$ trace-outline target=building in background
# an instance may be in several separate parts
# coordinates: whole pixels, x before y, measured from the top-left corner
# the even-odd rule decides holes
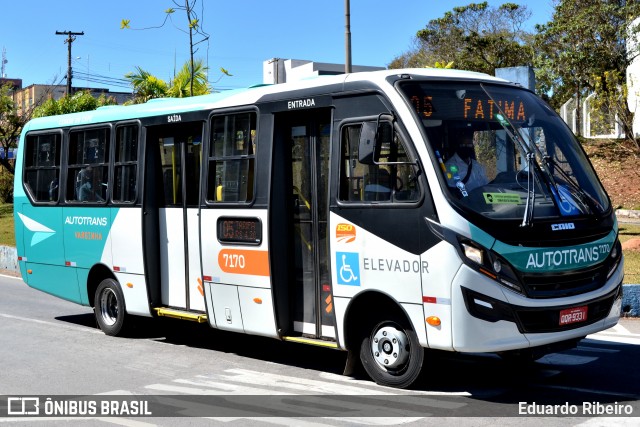
[[[23,114],[38,105],[50,98],[57,100],[63,97],[66,92],[66,85],[54,85],[34,84],[18,90],[14,91],[14,100],[18,107],[18,113]],[[111,92],[107,89],[97,88],[93,88],[73,87],[75,93],[82,91],[89,91],[91,95],[97,98],[102,95],[114,98],[117,104],[122,104],[132,98],[132,93],[128,92]]]
[[[21,79],[17,79],[1,77],[0,80],[0,86],[3,86],[9,83],[14,91],[22,88],[22,81]]]
[[[296,81],[322,75],[335,75],[344,74],[345,67],[344,64],[323,63],[306,60],[272,58],[263,62],[263,84],[275,84]],[[352,72],[374,71],[387,69],[385,67],[367,66],[361,66],[353,65]]]
[[[628,92],[627,99],[628,107],[631,113],[634,113],[633,128],[634,136],[640,136],[640,130],[640,99],[640,58],[638,57],[639,39],[639,34],[632,31],[631,29],[636,28],[640,23],[640,17],[631,22],[629,27],[631,35],[627,40],[627,52],[629,56],[633,58],[626,71],[626,80]]]

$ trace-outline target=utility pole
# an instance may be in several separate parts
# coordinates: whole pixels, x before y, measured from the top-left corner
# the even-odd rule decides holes
[[[7,48],[3,47],[2,54],[2,58],[0,62],[0,67],[1,65],[0,72],[0,78],[5,78],[6,76],[5,70],[5,66],[8,62],[6,58],[6,49]]]
[[[345,63],[345,73],[351,73],[352,69],[351,50],[351,43],[350,20],[350,0],[345,0],[345,48],[346,52]]]
[[[72,44],[75,40],[77,35],[84,35],[84,32],[56,31],[56,35],[66,35],[69,37],[65,41],[68,45],[68,59],[67,82],[67,91],[66,89],[67,96],[71,96],[72,84],[72,72],[71,57],[72,59],[71,52]]]

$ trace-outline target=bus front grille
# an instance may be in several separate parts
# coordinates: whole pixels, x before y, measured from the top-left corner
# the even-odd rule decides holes
[[[559,273],[555,272],[546,274],[522,274],[521,279],[525,287],[527,296],[531,298],[556,298],[581,294],[601,288],[606,282],[608,262],[589,268]]]
[[[523,333],[543,333],[556,332],[585,326],[599,321],[607,317],[610,312],[615,300],[621,294],[621,285],[616,290],[600,298],[591,301],[586,304],[587,310],[587,320],[583,322],[564,325],[560,325],[560,312],[564,307],[558,307],[547,309],[530,309],[523,307],[516,307],[514,313],[519,330]]]

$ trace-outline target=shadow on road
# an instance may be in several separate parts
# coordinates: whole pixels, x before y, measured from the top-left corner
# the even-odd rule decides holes
[[[448,393],[469,393],[472,399],[508,405],[534,401],[547,405],[596,401],[601,403],[630,402],[639,403],[640,370],[636,367],[640,356],[640,346],[585,339],[575,349],[546,356],[534,363],[511,364],[492,354],[464,354],[430,350],[426,352],[423,378],[413,387],[418,390]],[[163,318],[155,319],[139,318],[128,335],[129,339],[148,339],[168,345],[177,345],[235,354],[249,358],[323,372],[342,374],[346,361],[346,352],[280,341],[274,339],[228,332],[212,329],[208,325]],[[57,320],[89,328],[97,328],[93,313],[75,315],[58,317]],[[360,370],[356,375],[356,379],[367,379]]]

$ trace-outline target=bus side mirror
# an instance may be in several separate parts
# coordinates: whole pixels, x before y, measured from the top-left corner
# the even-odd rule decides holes
[[[375,164],[375,154],[377,151],[377,143],[376,139],[377,133],[377,123],[373,122],[364,122],[362,125],[360,136],[358,151],[358,159],[361,164],[371,165]]]

